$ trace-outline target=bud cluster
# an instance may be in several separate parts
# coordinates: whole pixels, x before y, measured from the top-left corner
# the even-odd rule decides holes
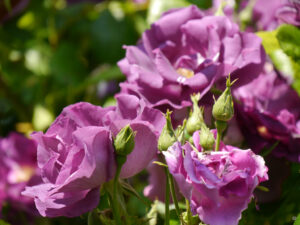
[[[158,141],[158,149],[161,151],[167,151],[169,147],[178,141],[183,144],[187,141],[192,143],[195,132],[199,132],[199,143],[202,149],[206,151],[210,151],[214,149],[218,151],[222,133],[224,132],[227,126],[227,122],[234,116],[234,110],[233,101],[230,88],[234,84],[236,80],[232,82],[230,80],[230,74],[226,81],[226,88],[217,100],[215,100],[212,111],[213,118],[215,119],[215,127],[217,130],[217,135],[216,140],[213,132],[209,129],[205,123],[204,118],[204,107],[198,105],[201,98],[200,93],[191,95],[191,100],[193,104],[191,112],[187,120],[184,120],[183,125],[178,127],[174,130],[171,119],[171,112],[167,111],[166,116],[165,114],[166,121],[165,125],[161,133],[161,135]]]

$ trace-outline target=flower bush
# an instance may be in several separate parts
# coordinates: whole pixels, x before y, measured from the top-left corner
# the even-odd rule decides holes
[[[300,99],[299,0],[270,1],[254,0],[222,0],[197,1],[187,0],[162,1],[156,0],[92,1],[84,0],[32,1],[4,0],[0,6],[0,225],[25,224],[64,224],[81,225],[85,224],[128,225],[134,224],[163,225],[175,224],[192,225],[298,224],[299,219],[300,155]]]
[[[179,109],[190,105],[189,99],[191,94],[199,92],[204,96],[209,91],[213,84],[224,81],[226,76],[231,72],[233,78],[239,78],[238,86],[246,83],[258,74],[265,60],[265,54],[261,44],[261,40],[252,33],[241,32],[238,26],[226,17],[218,16],[205,16],[195,5],[181,9],[171,10],[167,12],[147,30],[143,33],[142,37],[137,46],[125,46],[126,52],[126,57],[118,63],[119,66],[127,78],[126,82],[121,84],[121,92],[133,94],[145,99],[150,106],[158,108],[163,108],[166,104],[168,108]]]

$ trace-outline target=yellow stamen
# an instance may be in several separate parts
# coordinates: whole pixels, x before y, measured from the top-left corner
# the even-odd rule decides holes
[[[30,179],[33,175],[36,169],[31,166],[16,166],[10,173],[8,178],[11,183],[17,183],[26,182],[30,180]]]
[[[264,126],[258,126],[257,129],[258,133],[262,136],[265,137],[269,137],[270,135],[267,128]]]
[[[194,76],[194,72],[191,70],[184,68],[179,68],[176,70],[178,74],[179,73],[182,77],[183,76],[187,78],[190,78]]]

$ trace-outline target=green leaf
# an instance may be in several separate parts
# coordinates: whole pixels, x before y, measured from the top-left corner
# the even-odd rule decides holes
[[[293,62],[290,57],[286,55],[284,51],[282,49],[278,49],[274,51],[269,55],[273,63],[276,68],[277,69],[285,74],[289,75],[292,77],[294,77],[295,73],[293,65]]]
[[[277,35],[276,35],[279,42],[280,46],[286,54],[294,59],[294,61],[300,60],[300,31],[297,27],[290,25],[281,25],[283,26],[279,27]]]
[[[299,213],[294,223],[294,225],[300,225],[300,215]]]
[[[154,161],[153,163],[158,165],[161,166],[168,168],[168,166],[167,165],[163,163],[158,161]]]
[[[123,190],[139,199],[144,205],[145,203],[145,206],[150,207],[150,204],[143,199],[139,194],[131,185],[126,182],[122,180],[120,180],[120,183],[123,189]]]
[[[277,50],[281,47],[280,46],[276,36],[278,31],[276,30],[272,31],[261,31],[256,33],[256,35],[260,37],[262,40],[262,44],[267,54],[270,54],[276,50]]]
[[[256,35],[258,35],[262,40],[262,44],[267,54],[268,54],[276,68],[277,69],[287,75],[294,77],[295,71],[294,73],[293,63],[292,59],[287,55],[281,47],[280,43],[277,37],[278,35],[279,29],[272,31],[265,31],[257,32]]]
[[[269,189],[267,187],[261,186],[257,186],[256,188],[260,190],[265,192],[269,192]]]
[[[212,7],[212,1],[210,0],[188,0],[188,2],[192,3],[190,4],[194,4],[196,5],[200,8],[205,9],[210,9],[208,8]]]

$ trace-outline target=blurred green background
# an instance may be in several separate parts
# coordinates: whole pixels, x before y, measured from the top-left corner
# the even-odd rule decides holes
[[[142,32],[166,10],[170,8],[190,5],[189,1],[183,0],[163,1],[159,0],[119,1],[35,0],[1,0],[0,9],[0,135],[5,136],[13,130],[28,134],[34,130],[45,130],[65,106],[80,101],[87,101],[99,105],[107,105],[113,103],[112,95],[118,91],[118,83],[125,78],[120,72],[116,65],[117,61],[124,57],[125,53],[121,46],[125,45],[136,44]],[[210,6],[210,1],[205,0],[197,2],[199,6],[206,8]]]

